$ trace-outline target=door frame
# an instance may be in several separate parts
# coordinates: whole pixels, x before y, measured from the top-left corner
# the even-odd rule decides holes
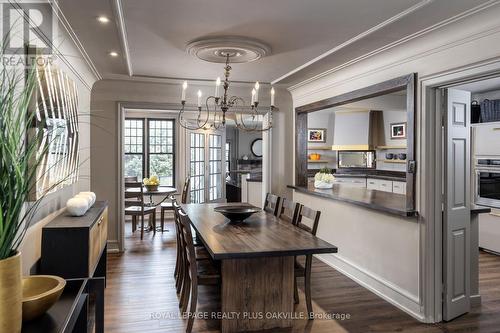
[[[434,74],[420,77],[418,86],[420,97],[417,102],[420,106],[419,119],[420,126],[417,135],[421,137],[418,143],[423,145],[427,149],[420,149],[420,172],[426,177],[420,177],[417,187],[427,189],[427,196],[423,196],[419,204],[421,215],[427,218],[420,224],[421,232],[421,254],[425,261],[421,262],[423,302],[425,322],[441,322],[443,317],[443,236],[442,229],[443,225],[442,210],[443,200],[442,195],[443,165],[442,114],[442,107],[440,89],[449,88],[462,84],[500,76],[500,59],[496,58]]]

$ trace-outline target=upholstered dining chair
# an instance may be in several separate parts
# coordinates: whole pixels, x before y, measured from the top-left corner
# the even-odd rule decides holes
[[[280,197],[276,195],[271,193],[267,193],[266,196],[264,204],[263,210],[276,216],[278,216],[278,212],[280,204],[281,199]]]
[[[186,330],[187,333],[191,332],[193,327],[198,298],[198,285],[221,285],[221,275],[217,268],[212,262],[211,260],[198,260],[193,242],[193,236],[191,230],[190,222],[189,218],[183,210],[179,208],[178,213],[180,221],[181,235],[183,239],[185,262],[185,271],[181,299],[181,309],[182,313],[186,312],[189,299],[189,309],[188,324]]]
[[[311,286],[312,255],[305,255],[305,267],[295,258],[294,290],[295,303],[299,302],[297,281],[297,277],[304,277],[305,288],[306,304],[309,319],[313,319],[312,313]],[[318,228],[321,212],[302,205],[301,204],[295,224],[298,227],[310,233],[315,236]],[[307,224],[303,223],[308,220]]]
[[[141,217],[141,234],[140,238],[143,239],[144,229],[144,219],[145,215],[149,215],[150,223],[153,227],[153,232],[155,232],[156,206],[149,206],[145,205],[144,200],[143,188],[142,183],[138,182],[125,182],[125,216],[132,216],[132,232],[135,232],[137,225],[137,217]]]
[[[160,216],[161,214],[160,220],[161,230],[163,233],[164,229],[165,213],[167,211],[174,211],[174,209],[172,205],[175,199],[174,195],[170,197],[171,201],[169,202],[165,202],[161,203],[160,208]],[[187,199],[189,191],[190,182],[190,178],[188,175],[185,180],[181,194],[181,203],[183,204],[187,203]]]

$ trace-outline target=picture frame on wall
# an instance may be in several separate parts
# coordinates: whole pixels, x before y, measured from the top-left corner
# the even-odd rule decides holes
[[[391,135],[391,139],[406,139],[407,135],[407,124],[406,122],[402,122],[400,123],[391,123],[390,125]]]
[[[326,129],[322,128],[309,128],[307,133],[308,135],[308,142],[325,143],[326,141]]]

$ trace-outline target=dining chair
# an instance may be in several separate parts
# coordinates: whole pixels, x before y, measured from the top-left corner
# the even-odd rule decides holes
[[[135,232],[137,225],[137,217],[141,217],[141,234],[140,238],[143,239],[144,229],[144,216],[149,214],[150,222],[153,226],[153,232],[155,232],[156,207],[152,206],[148,206],[144,204],[144,199],[143,188],[142,183],[138,182],[125,182],[125,216],[132,216],[132,232]],[[129,200],[134,199],[136,200]]]
[[[160,208],[160,212],[161,218],[160,221],[161,229],[162,233],[164,230],[165,212],[168,211],[174,211],[172,204],[175,198],[172,194],[172,196],[170,196],[171,201],[169,202],[165,202],[161,203]],[[181,203],[185,204],[186,202],[187,204],[187,198],[189,190],[190,182],[190,176],[186,177],[181,195]]]
[[[313,319],[312,312],[311,285],[312,255],[306,255],[305,266],[304,266],[295,258],[294,290],[294,297],[296,305],[299,301],[297,281],[297,277],[304,277],[306,302],[307,310],[309,319]],[[310,233],[315,236],[318,228],[321,212],[302,205],[300,205],[299,211],[295,225],[300,228]],[[309,220],[308,224],[304,224],[304,220]]]
[[[178,295],[181,291],[182,283],[184,279],[185,265],[184,244],[181,231],[180,218],[178,213],[181,208],[175,199],[173,200],[174,214],[174,221],[176,232],[176,250],[177,248],[176,262],[174,270],[174,275],[176,282],[176,288]],[[195,246],[196,256],[197,260],[206,260],[210,259],[209,253],[204,247],[194,244]]]
[[[286,198],[281,199],[281,205],[279,210],[278,217],[280,219],[286,221],[295,225],[297,220],[300,206],[301,205],[297,203]]]
[[[125,183],[130,182],[136,182],[138,181],[138,177],[136,176],[125,176],[124,179]]]
[[[278,216],[278,212],[281,198],[280,197],[276,195],[271,193],[267,193],[266,196],[264,204],[263,210],[276,216]]]
[[[183,239],[186,270],[184,275],[183,290],[181,298],[181,309],[182,313],[186,313],[188,302],[189,299],[189,309],[188,324],[186,330],[187,333],[191,333],[194,321],[194,315],[196,311],[198,296],[198,285],[220,285],[221,281],[221,276],[216,266],[209,260],[197,260],[195,247],[193,243],[193,236],[191,232],[190,220],[186,213],[181,209],[179,209],[178,214],[180,219],[181,235]]]

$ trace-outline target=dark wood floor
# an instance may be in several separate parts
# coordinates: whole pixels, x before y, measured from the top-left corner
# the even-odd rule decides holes
[[[292,330],[278,331],[273,332],[312,332],[316,333],[339,332],[500,332],[500,257],[482,252],[480,258],[480,287],[483,298],[482,306],[470,313],[449,323],[429,325],[421,323],[318,260],[313,262],[312,293],[315,313],[349,315],[350,319],[319,319],[312,321],[296,319]],[[131,225],[126,225],[126,245],[127,251],[123,254],[108,254],[108,277],[105,307],[105,333],[152,332],[185,332],[185,319],[179,318],[178,301],[174,286],[173,272],[175,261],[175,235],[173,231],[158,234],[146,233],[143,242],[139,238],[139,233],[131,234]],[[220,308],[219,291],[212,288],[201,286],[198,307],[199,312],[216,313]],[[214,319],[210,320],[196,319],[193,332],[219,332],[220,322]],[[295,311],[305,312],[303,296],[301,292],[301,302]],[[169,222],[168,227],[172,230],[173,225]],[[301,288],[304,281],[298,281]]]

